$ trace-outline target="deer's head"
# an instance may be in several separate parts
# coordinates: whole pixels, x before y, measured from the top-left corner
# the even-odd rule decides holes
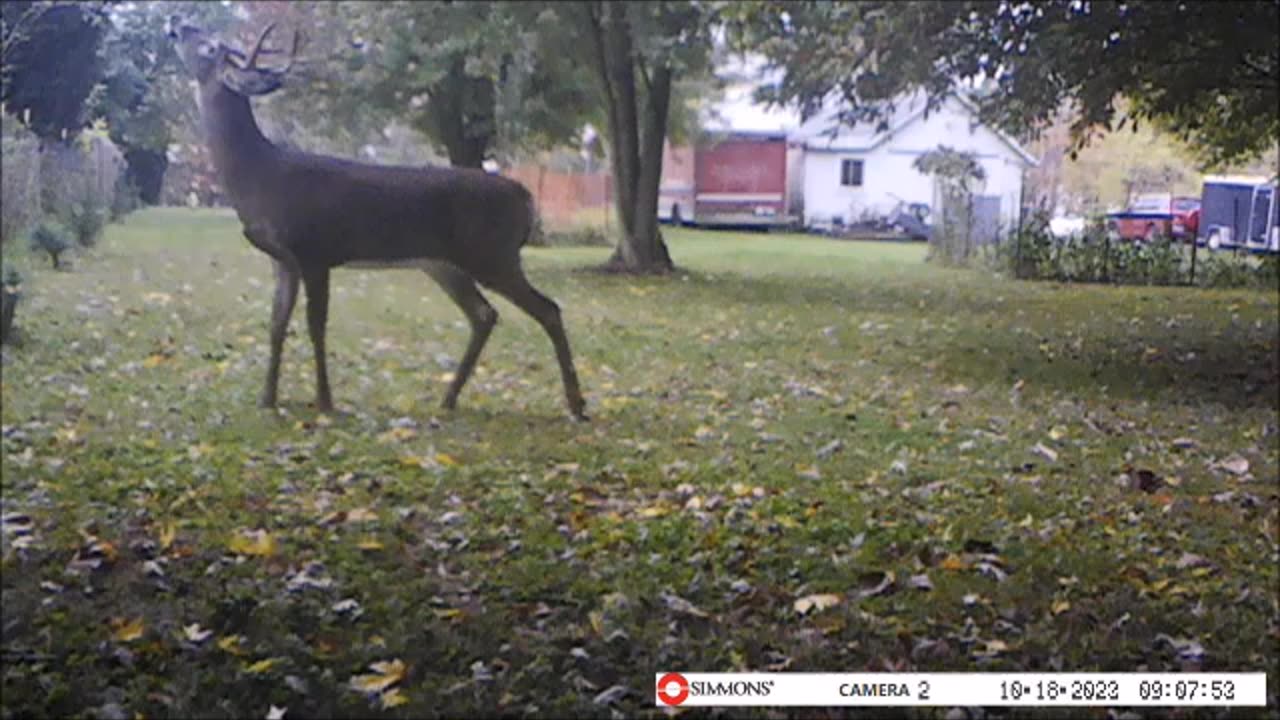
[[[170,19],[168,35],[175,42],[180,58],[200,86],[202,93],[217,89],[221,86],[241,96],[265,95],[281,87],[287,72],[292,65],[299,43],[299,33],[294,33],[293,44],[286,67],[278,69],[263,68],[258,65],[259,58],[269,54],[278,54],[278,51],[264,50],[264,43],[274,28],[274,23],[268,24],[261,32],[251,50],[246,54],[225,44],[196,27],[182,23],[176,17]]]

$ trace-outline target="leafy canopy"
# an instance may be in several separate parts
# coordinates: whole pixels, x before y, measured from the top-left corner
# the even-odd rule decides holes
[[[1258,155],[1280,140],[1278,83],[1280,3],[1269,0],[1230,3],[1133,1],[1120,3],[1056,0],[1029,2],[927,0],[914,2],[770,2],[732,7],[731,37],[740,49],[762,52],[782,79],[759,94],[765,100],[797,106],[808,116],[828,102],[838,105],[842,122],[880,121],[899,93],[924,87],[935,102],[948,92],[962,89],[979,101],[984,119],[1012,133],[1034,137],[1064,104],[1071,104],[1076,114],[1072,127],[1073,149],[1083,147],[1095,130],[1122,127],[1128,122],[1153,121],[1197,146],[1206,164],[1215,165]],[[1131,101],[1128,115],[1117,106],[1122,97]]]

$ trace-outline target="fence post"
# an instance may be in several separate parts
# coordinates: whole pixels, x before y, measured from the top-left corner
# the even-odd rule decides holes
[[[1198,231],[1191,236],[1191,245],[1192,245],[1189,285],[1194,286],[1197,261],[1197,247],[1198,249],[1197,237]]]

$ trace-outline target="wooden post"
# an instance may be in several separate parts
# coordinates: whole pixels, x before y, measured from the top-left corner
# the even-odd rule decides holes
[[[1194,286],[1197,261],[1197,251],[1198,245],[1197,241],[1198,229],[1194,234],[1193,232],[1190,239],[1191,245],[1191,263],[1189,277],[1189,285]]]

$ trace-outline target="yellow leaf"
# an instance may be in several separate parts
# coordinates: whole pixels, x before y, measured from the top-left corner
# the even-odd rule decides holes
[[[237,554],[255,556],[271,556],[275,554],[276,548],[275,540],[270,534],[262,530],[257,530],[248,532],[242,532],[236,535],[229,541],[228,546],[231,551]]]
[[[752,488],[746,484],[740,483],[733,483],[730,488],[734,495],[738,497],[744,497],[752,493]]]
[[[417,432],[415,429],[406,427],[397,427],[378,435],[378,441],[384,443],[408,440],[417,436]]]
[[[150,369],[154,368],[166,362],[168,358],[161,354],[152,354],[143,361],[143,367]]]
[[[842,602],[842,597],[834,594],[814,594],[797,599],[794,603],[794,608],[796,612],[802,615],[809,613],[811,611],[820,611],[838,605]]]
[[[1054,441],[1060,440],[1067,435],[1067,429],[1064,427],[1059,425],[1050,429],[1049,434],[1050,439]]]
[[[143,635],[145,627],[143,619],[141,617],[131,620],[127,620],[120,618],[112,621],[112,625],[115,629],[113,636],[115,640],[122,642],[131,642],[138,639]]]
[[[1051,607],[1051,611],[1054,616],[1059,615],[1071,608],[1071,603],[1066,600],[1060,600],[1054,602]]]
[[[433,611],[437,618],[444,620],[452,620],[460,618],[463,614],[462,609],[452,608],[436,608]]]
[[[436,461],[445,466],[457,466],[461,464],[455,457],[447,453],[441,452],[435,456]]]
[[[161,550],[168,550],[172,545],[176,537],[176,526],[172,523],[167,523],[161,530],[159,537]]]
[[[604,618],[602,612],[593,610],[589,612],[588,618],[592,628],[597,635],[604,636]]]
[[[962,570],[968,567],[967,563],[956,555],[952,554],[942,561],[941,567],[946,570]]]
[[[353,509],[347,512],[346,517],[346,523],[352,523],[377,521],[378,517],[373,511],[368,508],[363,507]]]
[[[389,691],[381,694],[381,708],[388,709],[400,706],[409,702],[408,698],[400,692],[398,688],[394,688]]]
[[[245,668],[246,672],[253,674],[261,674],[268,671],[278,662],[277,659],[269,658],[254,663]]]
[[[399,461],[401,465],[409,467],[426,467],[424,459],[419,456],[411,454],[407,454],[400,457]]]
[[[369,693],[381,693],[397,683],[403,678],[405,671],[405,665],[399,659],[391,661],[374,662],[370,667],[375,673],[355,676],[350,681],[352,687],[362,692]]]
[[[234,655],[243,655],[244,651],[241,647],[243,639],[241,635],[231,635],[220,638],[217,642],[218,647],[223,650]]]
[[[669,508],[657,505],[648,507],[642,508],[636,513],[643,518],[654,518],[661,517],[669,513]]]
[[[358,549],[369,551],[380,550],[384,548],[384,544],[373,538],[367,538],[358,542],[357,545]]]

